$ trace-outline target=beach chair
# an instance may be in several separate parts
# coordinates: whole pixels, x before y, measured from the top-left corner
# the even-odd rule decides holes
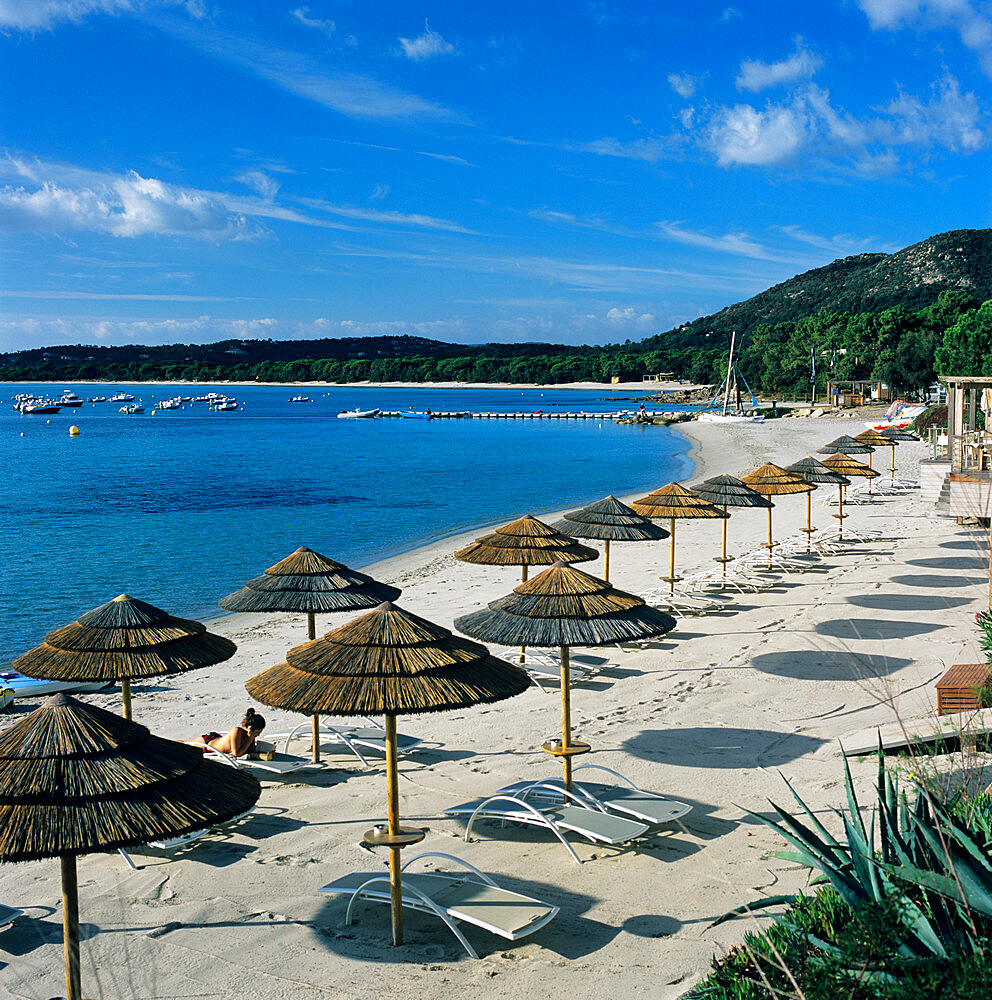
[[[276,752],[272,759],[267,760],[259,758],[235,757],[211,747],[206,747],[202,740],[188,740],[188,744],[204,750],[205,757],[238,768],[260,772],[259,777],[270,775],[285,775],[310,766],[320,766],[308,758]]]
[[[547,689],[541,681],[560,681],[561,662],[558,655],[548,650],[526,647],[524,654],[520,653],[520,647],[511,647],[495,651],[493,655],[524,670],[542,693],[547,693]],[[583,663],[575,653],[570,653],[569,661],[570,667],[570,678],[572,682],[583,679],[594,670],[591,666]]]
[[[368,725],[364,727],[352,726],[319,726],[318,737],[322,747],[325,743],[344,746],[358,757],[365,767],[370,765],[360,748],[373,750],[383,755],[386,753],[385,730],[371,719],[365,719]],[[312,721],[308,719],[289,732],[266,734],[267,740],[275,744],[284,743],[283,753],[289,755],[291,742],[295,739],[309,740],[312,750]],[[421,745],[423,739],[402,734],[397,734],[397,752],[401,754],[409,751]]]
[[[562,797],[563,803],[556,805],[542,805],[531,800],[539,797],[543,783],[531,783],[526,789],[516,793],[500,793],[444,809],[444,814],[456,817],[468,816],[464,839],[468,842],[474,822],[478,819],[499,822],[504,828],[508,822],[540,827],[549,831],[559,840],[576,863],[582,863],[565,836],[565,832],[573,832],[594,843],[618,846],[625,844],[644,834],[649,829],[647,824],[611,814],[602,806],[592,806],[576,793],[544,785]]]
[[[501,887],[490,877],[463,860],[441,852],[425,852],[410,859],[402,865],[402,905],[416,911],[434,915],[445,923],[471,958],[478,959],[478,955],[457,925],[460,921],[478,927],[511,941],[516,941],[541,929],[558,914],[560,908]],[[346,926],[352,923],[354,906],[360,898],[390,904],[390,881],[388,872],[374,873],[349,874],[322,887],[317,891],[350,897],[345,918]],[[463,867],[466,872],[410,874],[406,871],[412,863],[431,857],[440,858]]]
[[[239,821],[249,815],[254,809],[254,805],[244,812],[220,824],[187,833],[179,837],[147,842],[145,846],[165,851],[178,849],[195,842],[209,833],[223,826]],[[130,869],[134,871],[141,869],[135,864],[130,855],[124,848],[118,848],[118,852],[124,859]]]
[[[5,905],[0,903],[0,931],[8,928],[17,917],[23,915],[23,910]]]
[[[606,773],[617,779],[618,784],[581,781],[573,781],[572,790],[582,801],[591,807],[602,808],[653,826],[675,822],[685,831],[681,818],[692,811],[691,805],[642,790],[622,774],[602,765],[585,764],[573,766],[573,775],[580,770],[594,770]],[[548,798],[562,800],[563,783],[560,777],[537,782],[520,781],[499,789],[499,793],[518,795],[529,790],[536,800]]]
[[[721,606],[721,602],[713,597],[704,594],[700,591],[694,592],[680,587],[670,594],[668,586],[660,588],[651,588],[639,594],[648,606],[667,611],[678,617],[684,617],[689,614],[701,614]]]

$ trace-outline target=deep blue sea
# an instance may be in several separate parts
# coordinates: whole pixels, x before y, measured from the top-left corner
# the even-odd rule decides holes
[[[220,613],[216,601],[303,544],[356,567],[472,527],[558,509],[578,507],[607,495],[646,491],[692,474],[686,439],[661,427],[617,426],[612,420],[337,420],[337,411],[356,408],[498,411],[613,411],[636,407],[627,391],[481,390],[112,385],[30,386],[2,383],[0,391],[0,663],[36,646],[48,632],[125,591],[181,617],[205,618]],[[118,403],[95,403],[50,416],[20,415],[9,403],[17,392],[59,393],[69,387],[85,398],[131,391],[148,408],[143,415],[120,415]],[[156,402],[174,395],[197,396],[211,390],[234,395],[244,407],[233,412],[210,412],[204,403],[150,414]],[[313,402],[290,404],[289,398],[301,390]],[[67,433],[73,423],[81,429],[78,438]]]

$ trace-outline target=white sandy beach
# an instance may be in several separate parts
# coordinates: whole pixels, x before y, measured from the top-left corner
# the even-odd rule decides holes
[[[419,850],[455,853],[514,888],[562,907],[550,926],[514,945],[470,927],[466,933],[482,957],[472,961],[438,920],[407,914],[405,946],[390,947],[388,908],[366,903],[353,927],[344,927],[345,902],[317,894],[318,887],[351,870],[383,870],[387,855],[362,846],[362,833],[385,815],[385,783],[381,760],[366,769],[350,754],[334,754],[321,769],[266,782],[255,814],[173,856],[136,848],[134,873],[117,853],[86,856],[79,863],[84,995],[112,1000],[194,997],[288,1000],[311,998],[451,998],[477,985],[489,996],[676,998],[707,971],[712,955],[738,944],[749,924],[742,920],[708,928],[713,918],[749,899],[799,889],[805,870],[767,855],[785,845],[740,810],[791,801],[780,773],[820,809],[843,804],[843,783],[837,740],[894,717],[890,699],[904,716],[922,715],[936,706],[933,681],[953,663],[981,660],[972,615],[985,606],[984,541],[975,530],[938,517],[915,494],[850,508],[849,525],[881,529],[886,538],[824,560],[820,569],[787,577],[774,590],[743,596],[721,613],[683,619],[664,641],[646,648],[590,650],[607,665],[572,693],[575,734],[594,746],[588,761],[619,769],[639,785],[693,805],[685,830],[668,829],[625,851],[597,848],[573,837],[582,865],[574,864],[558,842],[542,833],[481,826],[465,844],[460,824],[442,817],[441,810],[523,778],[555,777],[560,769],[539,747],[559,726],[558,692],[532,689],[509,702],[477,709],[400,720],[400,731],[424,737],[428,746],[400,759],[403,821],[430,829]],[[210,625],[239,644],[235,658],[217,667],[134,687],[134,716],[158,735],[181,738],[235,724],[249,703],[242,684],[306,638],[305,620],[282,616],[229,616]],[[62,990],[60,884],[56,861],[0,866],[0,901],[28,912],[0,937],[0,996],[45,1000]],[[450,538],[370,567],[375,577],[404,588],[399,606],[444,625],[513,589],[520,571],[459,564],[450,555],[464,539]],[[727,427],[692,424],[696,476],[744,473],[766,460],[789,465],[853,426],[850,419],[824,418]],[[634,593],[657,586],[668,560],[668,541],[612,547],[612,583]],[[717,521],[678,525],[677,567],[682,573],[709,566],[721,543]],[[765,512],[735,512],[729,523],[730,552],[749,550],[766,536]],[[794,534],[806,521],[805,499],[780,497],[774,512],[776,538]],[[896,469],[914,478],[922,444],[899,445]],[[814,493],[814,524],[830,524],[829,488]],[[305,720],[261,707],[272,733]],[[861,788],[871,785],[876,765],[869,759],[851,763]],[[120,695],[113,690],[87,699],[117,711]],[[34,706],[23,703],[3,717],[5,726]],[[320,621],[322,631],[344,624],[348,615]],[[579,567],[598,575],[602,561]]]

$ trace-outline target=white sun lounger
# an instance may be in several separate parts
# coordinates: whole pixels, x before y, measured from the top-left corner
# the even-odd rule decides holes
[[[549,806],[536,804],[528,800],[541,790],[539,782],[516,794],[502,793],[442,810],[448,816],[469,816],[464,837],[468,842],[472,827],[477,819],[500,821],[502,825],[512,822],[536,826],[549,830],[562,844],[576,863],[582,863],[565,837],[563,831],[574,832],[592,842],[616,846],[626,843],[644,834],[649,829],[646,824],[608,813],[603,807],[594,808],[583,802],[580,796],[558,788],[553,791],[571,803]]]
[[[273,759],[267,760],[243,757],[237,758],[209,746],[204,752],[206,757],[238,768],[264,772],[271,774],[284,775],[309,766],[318,766],[310,758],[280,753],[276,753]],[[186,742],[190,745],[202,749],[206,745],[201,741],[192,740]]]
[[[178,837],[148,842],[146,846],[166,851],[180,848],[198,840],[219,827],[236,822],[246,817],[254,810],[254,805],[244,812],[224,822],[213,826],[190,832]],[[123,848],[117,849],[131,870],[138,871],[139,867],[134,862],[127,851]]]
[[[548,692],[542,681],[560,681],[561,666],[559,657],[552,652],[526,647],[522,661],[519,647],[512,647],[494,652],[495,656],[524,670],[543,694]],[[573,653],[569,658],[570,670],[570,678],[573,682],[583,678],[591,672],[592,668],[579,662]]]
[[[471,958],[479,957],[457,925],[458,920],[482,928],[511,941],[516,941],[542,928],[558,914],[560,908],[500,887],[492,878],[461,859],[439,852],[426,852],[412,858],[402,866],[402,905],[411,909],[435,915],[447,925]],[[352,873],[322,887],[317,891],[350,896],[345,923],[351,925],[355,903],[360,898],[390,904],[390,882],[388,872],[377,873]],[[453,873],[410,874],[405,871],[412,863],[428,857],[441,858],[464,867],[468,871]]]
[[[343,745],[358,757],[366,767],[369,762],[359,748],[369,749],[385,755],[386,751],[385,730],[367,719],[369,725],[365,727],[347,726],[320,726],[318,735],[321,745],[325,743]],[[284,742],[284,753],[289,754],[290,745],[294,739],[308,740],[312,750],[312,721],[308,719],[290,731],[271,734],[266,734],[266,740],[276,744]],[[407,752],[422,744],[422,739],[397,733],[397,752],[402,753]]]
[[[604,772],[617,779],[618,784],[606,784],[597,782],[573,781],[572,791],[590,807],[601,808],[655,826],[678,821],[692,810],[691,805],[640,789],[624,776],[617,772],[601,765],[586,764],[573,767],[573,774],[580,770],[594,770]],[[520,795],[532,790],[530,797],[538,799],[550,798],[562,801],[563,779],[556,778],[540,782],[521,781],[501,788],[498,792]]]
[[[0,931],[8,928],[16,917],[23,915],[23,911],[19,909],[2,904],[0,904]]]

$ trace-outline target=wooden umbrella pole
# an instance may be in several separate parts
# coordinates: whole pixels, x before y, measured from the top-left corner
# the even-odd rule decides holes
[[[78,894],[75,856],[71,855],[60,855],[62,887],[63,929],[66,995],[66,1000],[81,1000],[78,905]]]
[[[725,586],[727,576],[726,569],[728,561],[727,554],[727,522],[729,518],[722,519],[722,553],[721,564],[723,581]],[[726,514],[726,505],[723,509]]]
[[[391,837],[397,837],[400,833],[396,726],[395,714],[385,713],[386,764],[388,783],[387,816],[388,830]],[[389,850],[389,862],[393,945],[397,946],[403,943],[401,870],[401,847],[390,845]]]
[[[843,508],[844,490],[843,484],[839,484],[838,487],[839,494],[838,499],[838,515],[837,515],[839,523],[838,528],[838,541],[842,541],[842,533],[844,514]]]
[[[130,683],[130,678],[122,678],[122,699],[123,715],[126,720],[132,720],[131,688]]]
[[[570,703],[570,675],[569,646],[560,646],[560,677],[561,699],[562,729],[562,747],[567,751],[571,744]],[[572,791],[572,769],[571,756],[566,752],[562,757],[564,786],[567,791]]]
[[[671,529],[670,532],[670,576],[669,580],[670,586],[670,596],[674,595],[675,571],[675,519],[671,517],[670,522]]]
[[[768,521],[768,539],[767,546],[769,558],[769,569],[772,569],[772,559],[774,542],[773,541],[772,512],[773,507],[769,506],[767,513]]]
[[[609,577],[610,569],[610,540],[606,538],[604,549],[604,580],[609,583],[610,575]]]
[[[320,723],[318,714],[311,715],[312,733],[312,760],[315,764],[320,762]],[[312,641],[316,638],[315,614],[312,612],[308,612],[308,639]]]
[[[811,536],[813,532],[811,520],[811,500],[812,490],[807,491],[807,528],[806,532],[807,536],[807,554],[811,554]]]
[[[518,661],[520,665],[524,665],[526,661],[526,654],[525,656],[526,647],[521,644],[519,652],[519,659]],[[524,564],[522,567],[522,573],[521,582],[523,583],[527,581],[528,577],[528,564]]]
[[[868,491],[870,496],[872,493],[872,477],[868,477]],[[870,451],[868,454],[868,465],[869,469],[872,469],[872,454]]]
[[[890,483],[894,488],[894,481],[895,463],[894,459],[895,455],[895,446],[891,450],[890,482]]]

